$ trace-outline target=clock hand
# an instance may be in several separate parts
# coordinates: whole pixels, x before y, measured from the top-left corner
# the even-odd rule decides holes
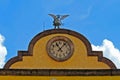
[[[62,48],[67,44],[65,43],[58,49],[60,50],[57,50],[62,52]]]
[[[60,51],[62,52],[61,48],[58,44],[57,42],[56,45],[59,49],[57,50]]]
[[[57,42],[56,45],[59,49],[60,47]]]

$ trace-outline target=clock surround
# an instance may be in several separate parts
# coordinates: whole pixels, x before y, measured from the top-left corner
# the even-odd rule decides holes
[[[56,61],[61,61],[59,62],[67,60],[73,55],[74,47],[74,46],[71,40],[68,38],[64,36],[56,36],[52,38],[48,41],[48,42],[46,46],[47,52],[50,57]]]

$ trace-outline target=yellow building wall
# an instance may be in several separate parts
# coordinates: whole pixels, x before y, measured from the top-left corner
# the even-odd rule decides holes
[[[120,76],[0,76],[0,79],[3,80],[120,80]]]
[[[15,69],[110,69],[110,67],[106,64],[102,62],[98,62],[98,57],[96,56],[87,56],[87,51],[86,47],[82,41],[76,37],[72,36],[68,34],[52,34],[50,35],[49,35],[38,40],[35,44],[33,48],[33,56],[23,56],[23,61],[15,62],[17,63],[12,64],[10,68]],[[74,52],[71,58],[65,61],[61,62],[56,61],[52,59],[52,58],[48,56],[48,54],[46,50],[46,45],[49,40],[54,37],[56,36],[63,36],[67,37],[73,42],[74,46]]]

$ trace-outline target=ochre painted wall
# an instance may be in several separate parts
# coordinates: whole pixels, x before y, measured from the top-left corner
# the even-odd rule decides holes
[[[110,67],[106,64],[102,62],[98,62],[98,57],[96,56],[87,56],[87,51],[86,47],[82,41],[76,37],[72,36],[68,34],[53,34],[49,35],[38,40],[34,46],[33,49],[33,56],[25,56],[23,57],[23,61],[17,62],[13,64],[12,64],[10,68],[15,69],[110,69]],[[74,46],[74,52],[71,58],[67,60],[62,62],[58,62],[49,57],[46,50],[46,46],[47,42],[52,38],[56,36],[63,36],[67,37],[73,42]]]
[[[3,80],[120,80],[120,76],[0,76],[0,79]]]

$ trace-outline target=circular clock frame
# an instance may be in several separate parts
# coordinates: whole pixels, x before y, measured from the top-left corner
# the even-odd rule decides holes
[[[57,61],[64,61],[69,59],[73,54],[74,50],[74,46],[71,40],[68,38],[64,36],[56,36],[52,38],[48,41],[48,42],[46,47],[48,55],[53,59]]]

